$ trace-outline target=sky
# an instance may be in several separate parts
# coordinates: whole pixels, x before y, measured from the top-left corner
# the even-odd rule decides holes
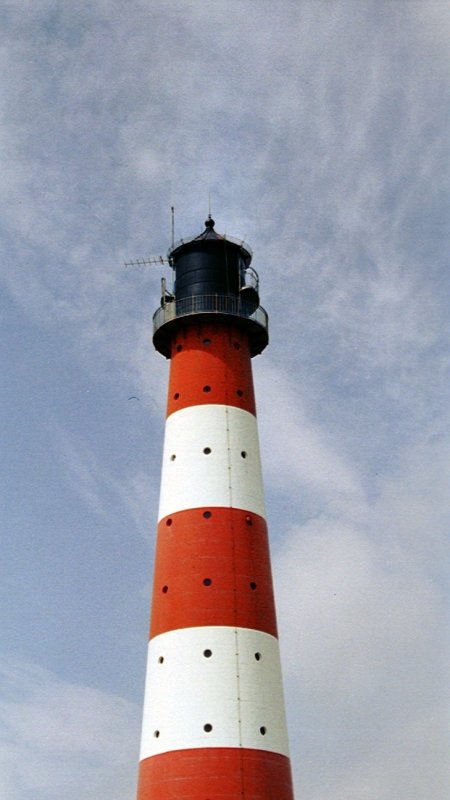
[[[175,238],[200,234],[211,203],[217,231],[245,239],[253,248],[262,304],[270,315],[270,347],[253,362],[296,800],[445,800],[449,776],[448,592],[449,463],[449,209],[450,7],[446,0],[278,0],[79,0],[3,0],[0,9],[0,184],[2,439],[0,450],[2,556],[0,563],[0,794],[2,800],[132,800],[135,796],[168,364],[151,346],[152,315],[159,304],[162,266],[124,268],[124,261],[166,253],[171,241],[170,206],[175,205]]]

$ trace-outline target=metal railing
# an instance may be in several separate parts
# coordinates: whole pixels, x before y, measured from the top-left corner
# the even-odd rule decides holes
[[[239,297],[215,294],[209,295],[195,295],[173,300],[167,300],[158,308],[153,317],[153,330],[154,334],[165,324],[183,316],[206,313],[211,314],[224,314],[247,319],[259,325],[266,331],[268,330],[268,315],[263,307],[259,306],[255,309],[254,304]]]

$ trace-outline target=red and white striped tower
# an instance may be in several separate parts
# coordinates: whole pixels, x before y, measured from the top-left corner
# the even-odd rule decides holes
[[[259,305],[257,274],[250,268],[251,252],[245,243],[216,234],[212,218],[207,219],[204,234],[181,242],[168,252],[175,274],[174,295],[165,293],[154,318],[154,346],[171,360],[142,736],[138,800],[292,800],[293,796],[263,492],[251,364],[251,357],[261,352],[268,343],[267,313]]]

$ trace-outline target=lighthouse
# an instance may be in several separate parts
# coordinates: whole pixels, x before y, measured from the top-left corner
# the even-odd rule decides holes
[[[161,303],[153,318],[153,342],[157,351],[171,361],[164,443],[139,772],[137,800],[293,800],[278,640],[260,458],[251,359],[261,353],[268,344],[268,316],[259,303],[258,275],[251,266],[252,252],[246,242],[216,233],[214,220],[209,216],[200,235],[177,242],[169,251],[169,261],[175,273],[172,292],[163,284]]]

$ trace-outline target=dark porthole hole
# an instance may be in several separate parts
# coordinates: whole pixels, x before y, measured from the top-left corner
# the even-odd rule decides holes
[[[211,344],[211,339],[207,338],[205,338],[202,343],[207,346]]]
[[[207,455],[211,453],[211,448],[207,447],[206,447],[203,449],[203,453]]]
[[[154,732],[154,736],[155,738],[159,738],[160,734],[160,731],[159,730],[155,730]]]
[[[264,736],[266,734],[267,730],[265,726],[261,726],[259,730],[260,730],[260,734]]]
[[[242,389],[238,389],[236,392],[237,396],[242,397],[244,393]]]
[[[168,591],[168,588],[170,588],[166,585],[165,584],[162,588],[162,591],[165,595]]]
[[[241,451],[241,457],[245,459],[247,456],[247,452],[245,451]]]
[[[170,457],[170,459],[172,462],[175,461],[176,458],[176,454],[172,454]]]
[[[247,525],[252,525],[253,523],[252,517],[250,515],[246,515],[245,520]]]
[[[210,586],[212,583],[212,579],[210,578],[207,578],[203,579],[203,585],[208,586]]]
[[[262,656],[260,652],[257,652],[254,654],[255,660],[260,661]]]
[[[162,656],[161,655],[158,659],[158,663],[160,664],[164,663],[164,657]]]
[[[207,385],[206,385],[204,386],[203,387],[203,392],[208,393],[211,391],[211,386]]]
[[[174,400],[178,400],[180,396],[179,392],[176,392],[173,397],[174,397]]]
[[[203,652],[203,656],[206,658],[210,658],[212,655],[212,651],[209,649],[205,649]]]
[[[211,724],[207,723],[203,726],[204,731],[208,733],[212,731],[213,727]]]
[[[203,512],[203,516],[206,520],[207,519],[211,518],[212,514],[212,512],[210,511],[205,511]]]
[[[257,586],[257,584],[253,581],[251,582],[249,583],[251,584],[249,584],[252,591],[256,590]]]
[[[168,518],[166,521],[166,526],[171,526],[173,522],[172,518]]]

